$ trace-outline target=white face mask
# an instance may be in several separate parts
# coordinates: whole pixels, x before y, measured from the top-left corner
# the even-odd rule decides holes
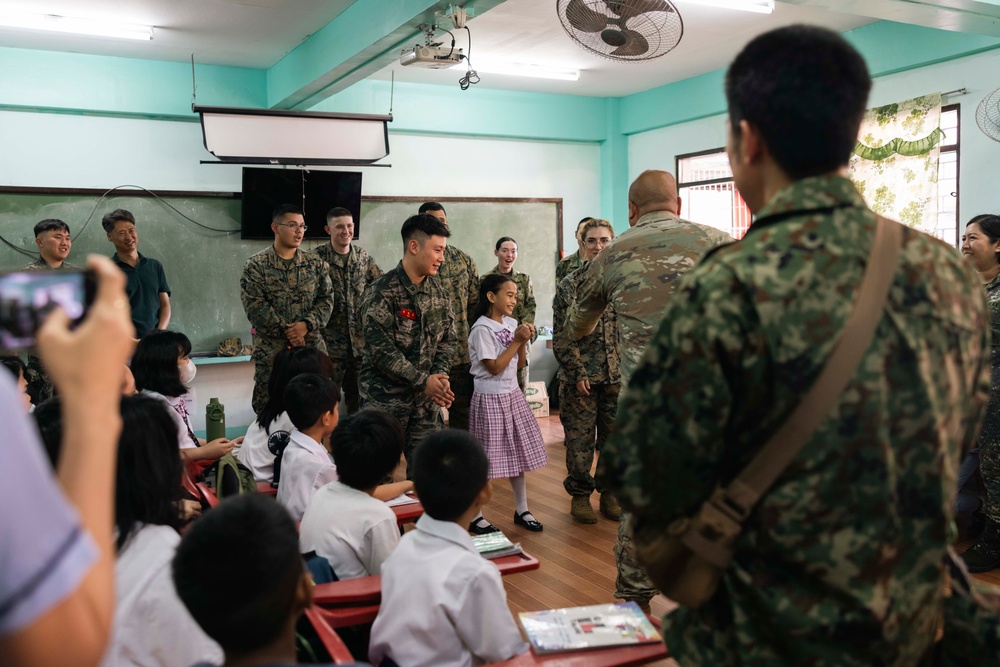
[[[180,379],[183,384],[189,386],[196,376],[197,368],[192,360],[188,359],[186,364],[179,366]]]

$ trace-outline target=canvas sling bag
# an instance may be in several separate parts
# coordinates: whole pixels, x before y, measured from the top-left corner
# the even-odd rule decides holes
[[[697,608],[711,598],[732,558],[735,544],[747,519],[755,505],[784,471],[827,416],[832,406],[854,375],[860,361],[871,342],[891,286],[901,244],[901,226],[880,216],[877,220],[875,236],[855,305],[839,341],[814,385],[780,428],[728,486],[719,486],[693,517],[680,517],[664,528],[640,527],[635,534],[636,556],[654,584],[669,598],[688,608]]]

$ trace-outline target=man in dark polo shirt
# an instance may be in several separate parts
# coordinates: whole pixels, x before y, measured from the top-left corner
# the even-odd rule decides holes
[[[138,339],[154,329],[166,329],[170,320],[171,312],[169,296],[170,292],[162,265],[158,260],[145,257],[137,251],[138,237],[133,214],[123,209],[118,209],[102,217],[102,224],[108,239],[115,245],[116,253],[110,257],[127,276],[126,290],[130,302],[132,319]]]

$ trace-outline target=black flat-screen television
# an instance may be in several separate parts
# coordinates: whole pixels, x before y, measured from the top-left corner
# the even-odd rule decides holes
[[[340,206],[351,211],[355,224],[354,238],[359,239],[362,178],[362,174],[357,172],[257,168],[244,167],[242,180],[241,238],[255,240],[273,240],[271,226],[273,210],[284,204],[292,204],[302,208],[307,229],[305,239],[329,239],[324,230],[327,212],[334,207]]]

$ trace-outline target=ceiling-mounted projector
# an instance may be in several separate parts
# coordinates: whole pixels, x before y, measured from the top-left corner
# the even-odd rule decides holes
[[[400,65],[436,69],[445,69],[461,63],[464,57],[462,49],[449,47],[430,45],[419,45],[402,51],[400,57]]]

